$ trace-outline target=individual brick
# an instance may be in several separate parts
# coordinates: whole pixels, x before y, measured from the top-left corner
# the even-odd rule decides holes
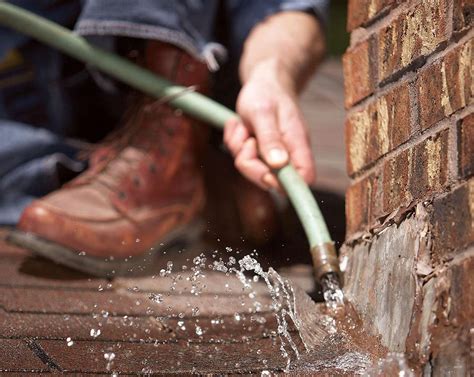
[[[394,21],[379,32],[377,47],[379,63],[378,64],[378,77],[380,82],[383,82],[393,74],[402,69],[407,67],[418,58],[429,55],[437,49],[440,44],[448,39],[447,23],[448,5],[448,0],[429,0],[420,2],[413,8],[399,15]]]
[[[198,307],[202,315],[222,315],[233,314],[239,309],[253,307],[253,301],[249,298],[243,298],[239,295],[215,295],[208,295],[199,297],[191,293],[168,296],[160,303],[153,302],[149,297],[149,293],[141,292],[132,292],[125,290],[96,292],[92,291],[66,290],[57,290],[41,288],[7,288],[0,286],[0,304],[6,311],[43,313],[48,314],[76,314],[107,313],[114,316],[141,316],[146,315],[167,316],[171,313],[181,313],[186,317],[192,317],[192,309]],[[259,301],[264,309],[270,306],[271,300],[269,296],[260,296]]]
[[[455,321],[457,326],[465,324],[470,326],[474,317],[474,279],[471,277],[474,270],[474,256],[471,256],[464,259],[451,267],[452,271],[451,273],[452,279],[450,292],[451,292],[452,305],[450,313],[450,319]]]
[[[422,199],[427,197],[436,192],[438,192],[448,183],[448,130],[444,130],[416,145],[412,150],[412,163],[410,177],[410,191],[413,199]]]
[[[452,50],[443,57],[421,71],[417,80],[417,88],[419,100],[419,107],[420,121],[422,129],[426,129],[442,119],[470,103],[473,97],[472,88],[473,62],[472,64],[472,50],[473,38],[462,45]]]
[[[374,91],[376,82],[374,65],[376,60],[373,51],[373,39],[371,38],[346,51],[343,57],[343,61],[345,96],[345,106],[348,108],[359,101],[368,96]]]
[[[474,0],[453,0],[453,28],[454,32],[459,33],[469,30],[471,28],[474,21]]]
[[[411,196],[409,191],[410,171],[412,163],[412,158],[410,150],[405,150],[385,162],[383,168],[383,213],[390,213],[402,206],[408,205],[411,200]]]
[[[49,372],[47,365],[42,362],[32,351],[24,340],[16,339],[0,339],[0,372]]]
[[[412,132],[411,125],[411,111],[410,104],[409,83],[405,82],[389,91],[388,93],[378,98],[376,101],[369,104],[362,110],[353,114],[348,118],[346,124],[347,160],[348,174],[352,175],[378,159],[383,155],[397,147],[408,140]]]
[[[108,281],[105,279],[95,278],[60,265],[50,262],[49,260],[37,257],[30,257],[26,258],[20,255],[6,256],[2,253],[4,245],[0,241],[0,252],[3,261],[0,265],[0,285],[4,286],[37,287],[43,287],[88,290],[96,290],[107,285]]]
[[[381,211],[381,191],[379,187],[379,173],[376,172],[363,179],[355,183],[348,188],[346,195],[346,210],[347,232],[348,236],[359,231],[362,231],[376,219]]]
[[[388,10],[398,1],[394,0],[349,0],[348,5],[348,9],[347,30],[351,31],[356,28],[369,22],[378,17],[382,12]]]
[[[459,178],[468,178],[474,174],[474,115],[472,112],[461,121],[458,126],[458,160]]]
[[[110,374],[113,370],[120,374],[139,374],[160,375],[175,374],[179,375],[204,374],[219,374],[242,373],[265,369],[266,364],[276,369],[285,367],[286,359],[281,355],[279,343],[270,337],[249,342],[199,343],[190,343],[185,341],[160,344],[146,343],[87,342],[78,340],[72,347],[65,347],[64,341],[46,340],[38,341],[42,348],[68,373],[97,373]],[[104,353],[113,353],[114,357],[109,364],[104,357]],[[321,355],[320,362],[327,359],[328,355]],[[346,351],[341,347],[340,353]]]
[[[368,179],[364,179],[358,182],[357,182],[349,187],[346,193],[346,227],[348,236],[361,230],[368,224],[369,205],[368,184]]]
[[[432,248],[433,256],[438,260],[442,260],[452,257],[455,251],[464,249],[468,245],[474,242],[474,179],[471,180],[444,196],[435,200],[431,209],[430,217],[430,221],[432,225]]]
[[[131,316],[126,318],[100,315],[74,315],[52,314],[10,313],[0,309],[0,334],[5,337],[28,338],[48,338],[53,339],[57,338],[65,340],[68,336],[75,340],[94,340],[95,338],[91,336],[91,329],[100,329],[101,333],[98,335],[97,340],[102,341],[106,340],[113,341],[135,341],[139,339],[155,339],[159,341],[164,341],[170,338],[170,329],[164,326],[163,321],[165,321],[152,316],[146,317],[135,317]]]

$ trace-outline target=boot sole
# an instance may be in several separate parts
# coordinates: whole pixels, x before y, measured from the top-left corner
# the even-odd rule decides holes
[[[171,232],[148,251],[143,254],[125,259],[109,257],[105,258],[85,255],[80,255],[76,252],[68,248],[37,236],[32,233],[24,232],[17,230],[13,230],[6,236],[6,241],[14,245],[31,251],[35,254],[44,257],[57,263],[94,276],[101,277],[130,276],[143,275],[152,272],[157,272],[153,268],[153,259],[164,250],[170,251],[175,248],[183,247],[197,241],[203,230],[204,226],[202,222],[197,221],[178,228]]]

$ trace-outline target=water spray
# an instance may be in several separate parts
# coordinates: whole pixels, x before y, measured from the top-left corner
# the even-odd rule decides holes
[[[171,98],[170,104],[191,116],[222,129],[229,119],[238,118],[236,113],[205,96],[174,84],[143,68],[123,58],[94,46],[68,29],[35,14],[0,0],[0,24],[36,39],[105,73],[143,92],[156,98]],[[290,163],[289,165],[277,170],[276,174],[282,186],[285,190],[302,224],[308,239],[312,256],[316,280],[321,283],[325,297],[340,292],[341,278],[341,273],[334,245],[321,212],[308,186]]]

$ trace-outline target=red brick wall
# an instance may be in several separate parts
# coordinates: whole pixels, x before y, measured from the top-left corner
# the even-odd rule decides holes
[[[347,170],[352,182],[346,195],[347,234],[343,254],[350,256],[360,248],[370,251],[370,245],[381,231],[391,224],[398,226],[422,207],[426,216],[420,218],[426,232],[423,248],[428,250],[428,260],[423,261],[423,269],[430,272],[427,277],[417,273],[417,251],[413,250],[417,283],[414,295],[415,311],[406,315],[413,315],[406,349],[414,352],[409,356],[416,360],[415,350],[421,339],[417,326],[428,318],[420,319],[418,313],[444,300],[463,313],[455,316],[445,307],[437,310],[438,318],[428,327],[432,337],[430,356],[425,355],[424,363],[433,356],[432,367],[441,371],[444,365],[449,365],[452,350],[443,351],[443,341],[462,342],[474,335],[474,313],[474,285],[472,281],[474,262],[474,58],[474,32],[473,28],[474,0],[350,0],[347,27],[351,34],[351,43],[343,58],[345,85]],[[432,289],[436,292],[426,303],[422,292],[430,289],[426,283],[433,277],[437,277]],[[470,276],[470,284],[460,283]],[[349,276],[357,276],[354,271],[349,271]],[[434,323],[444,323],[443,327]]]
[[[474,147],[472,111],[473,97],[473,33],[468,26],[474,4],[472,0],[437,0],[415,1],[375,0],[349,0],[348,28],[351,33],[351,45],[343,58],[345,83],[347,166],[353,184],[347,194],[347,226],[349,239],[358,232],[370,230],[381,220],[402,206],[407,207],[447,191],[472,176]]]

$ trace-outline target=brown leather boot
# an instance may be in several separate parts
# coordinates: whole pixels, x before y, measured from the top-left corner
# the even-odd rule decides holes
[[[125,273],[135,264],[142,264],[151,250],[156,251],[170,242],[197,233],[193,223],[204,204],[204,191],[202,175],[197,163],[198,158],[197,141],[203,131],[196,122],[167,106],[149,98],[143,98],[122,131],[121,137],[95,151],[90,158],[90,168],[64,187],[34,202],[26,208],[17,227],[20,231],[11,236],[11,242],[30,249],[59,263],[99,276]],[[179,49],[159,42],[149,42],[145,50],[145,64],[147,68],[183,86],[197,85],[201,92],[207,87],[208,72],[206,67]]]

